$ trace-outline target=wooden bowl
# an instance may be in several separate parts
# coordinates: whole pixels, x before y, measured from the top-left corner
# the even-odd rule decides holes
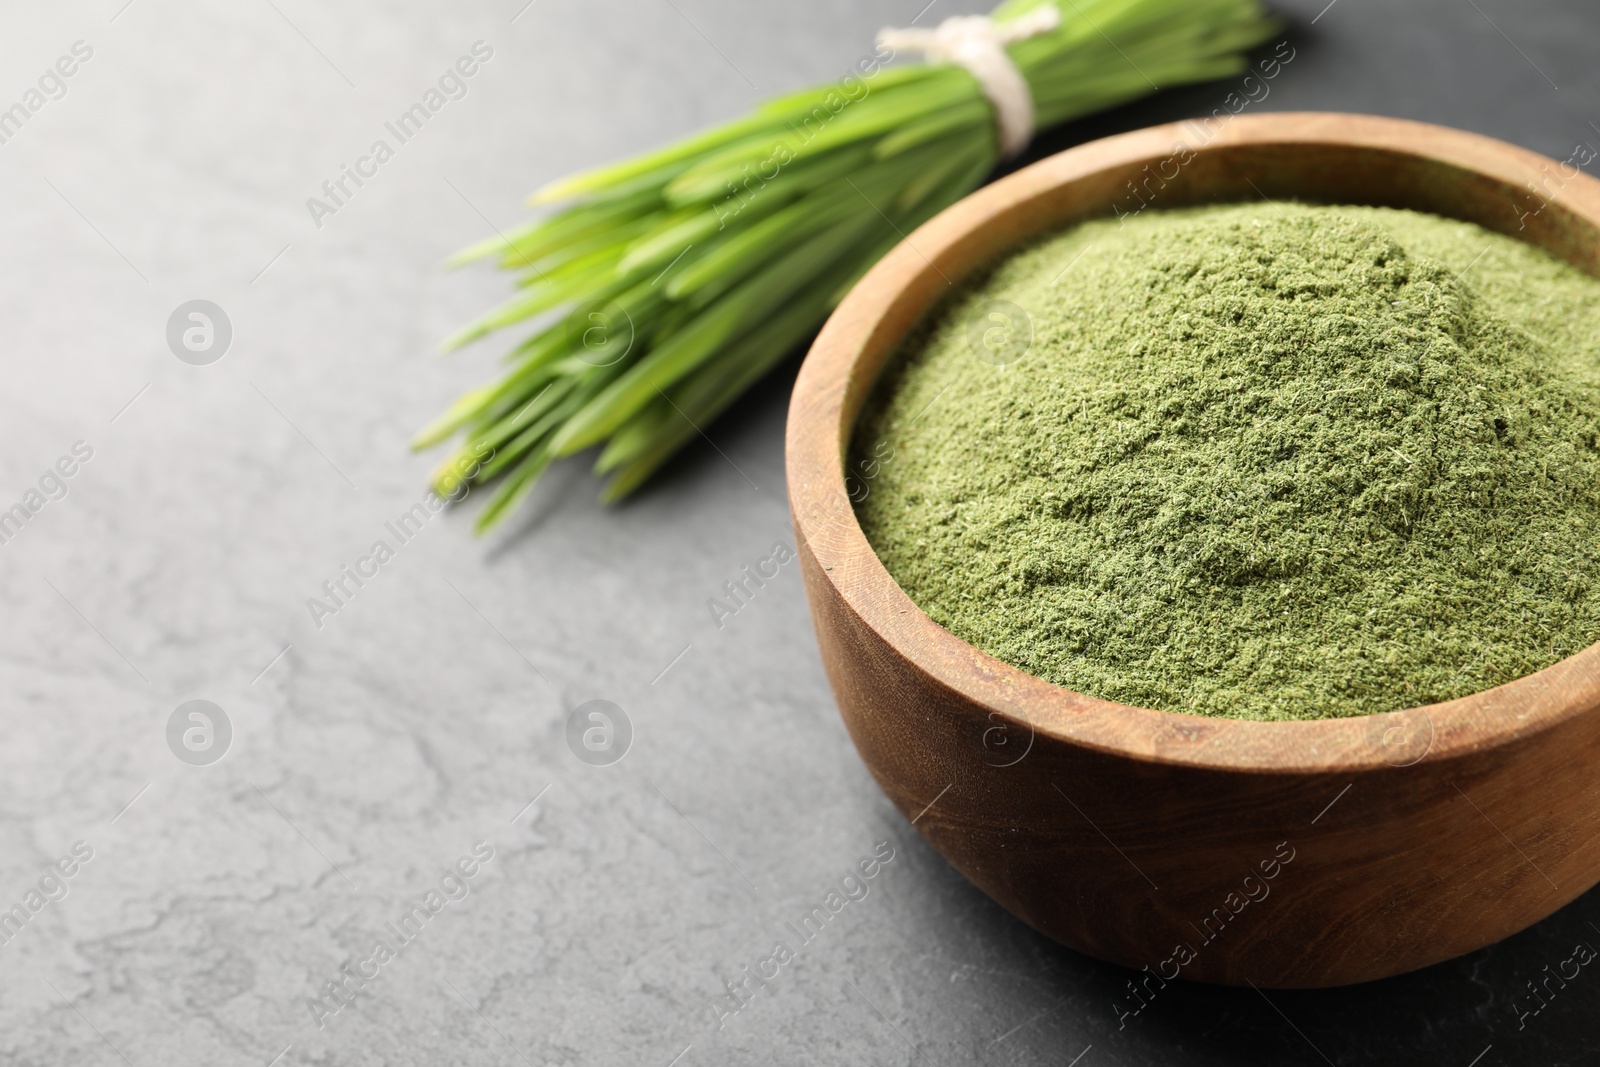
[[[1148,972],[1137,979],[1146,997],[1173,977],[1273,987],[1324,987],[1391,976],[1469,952],[1525,928],[1582,894],[1600,878],[1600,645],[1526,678],[1462,699],[1365,718],[1279,723],[1220,720],[1119,705],[1064,690],[982,653],[929,620],[891,579],[857,525],[845,487],[848,440],[865,395],[912,325],[972,269],[1035,236],[1078,220],[1137,208],[1134,186],[1156,207],[1268,197],[1404,207],[1465,220],[1527,240],[1600,276],[1600,182],[1533,153],[1481,136],[1413,122],[1341,114],[1287,113],[1235,118],[1219,129],[1177,123],[1105,139],[1048,158],[977,192],[915,231],[860,282],[827,323],[807,357],[793,394],[787,425],[787,480],[804,579],[823,659],[846,725],[878,784],[925,838],[978,887],[1038,931],[1078,951]]]

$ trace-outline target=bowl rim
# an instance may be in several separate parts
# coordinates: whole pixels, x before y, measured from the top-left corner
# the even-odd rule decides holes
[[[1030,732],[1060,743],[1155,764],[1175,764],[1226,772],[1362,774],[1485,753],[1558,727],[1600,705],[1600,642],[1532,675],[1450,701],[1364,716],[1292,721],[1234,720],[1122,705],[1071,691],[998,660],[928,619],[890,576],[857,523],[844,480],[847,448],[862,399],[875,383],[856,380],[855,369],[864,356],[894,348],[952,282],[940,265],[966,273],[991,255],[960,265],[980,230],[1001,218],[1014,219],[1077,183],[1165,158],[1195,125],[1178,121],[1105,138],[1055,154],[981,188],[920,226],[863,276],[829,318],[804,360],[792,394],[786,429],[786,475],[796,542],[810,567],[807,580],[827,583],[841,604],[899,655],[953,693]],[[1531,188],[1558,163],[1548,157],[1481,135],[1411,120],[1331,112],[1278,112],[1233,118],[1193,151],[1198,154],[1255,146],[1375,150],[1451,167],[1518,189]],[[1560,213],[1600,235],[1600,182],[1580,172],[1559,190]],[[1027,234],[1001,239],[997,254],[1018,246]]]

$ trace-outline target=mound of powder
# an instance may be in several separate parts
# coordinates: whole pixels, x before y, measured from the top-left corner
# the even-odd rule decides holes
[[[1265,203],[1161,212],[1082,225],[1008,258],[955,292],[908,341],[872,396],[852,438],[852,479],[862,528],[894,579],[929,616],[964,640],[1032,674],[1094,697],[1179,713],[1272,720],[1364,715],[1467,695],[1544,668],[1600,639],[1600,282],[1524,243],[1463,223],[1407,211]]]

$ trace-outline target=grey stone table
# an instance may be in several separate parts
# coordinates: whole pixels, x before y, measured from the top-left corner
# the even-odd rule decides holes
[[[407,454],[408,435],[458,391],[494,373],[498,344],[438,358],[435,342],[506,291],[493,271],[439,272],[445,254],[523,216],[520,196],[544,181],[735,114],[759,96],[843,72],[881,24],[909,22],[924,0],[466,0],[462,3],[99,0],[9,8],[0,37],[0,106],[28,113],[0,130],[0,275],[5,385],[0,401],[0,507],[39,505],[1,547],[0,1064],[966,1064],[1574,1064],[1600,1058],[1589,970],[1521,1019],[1511,999],[1600,931],[1594,894],[1510,941],[1415,975],[1343,991],[1277,995],[1175,984],[1122,1027],[1113,1008],[1129,975],[1043,941],[986,900],[934,855],[876,791],[835,716],[792,564],[720,626],[706,604],[745,565],[788,543],[780,441],[790,369],[752,395],[629,507],[603,511],[585,469],[559,467],[504,533],[477,541],[466,508],[389,531],[419,501],[430,458]],[[1479,130],[1564,158],[1577,142],[1600,143],[1600,14],[1574,1],[1287,2],[1296,57],[1259,107],[1348,109],[1417,117]],[[431,119],[333,203],[323,191],[463,56],[472,72]],[[1176,92],[1048,136],[1035,150],[1214,108],[1230,85]],[[582,763],[568,744],[568,715],[593,699],[625,710],[632,747],[612,766]],[[232,324],[228,345],[182,311],[176,333],[195,328],[190,364],[168,349],[168,318],[194,299],[212,300]],[[799,949],[742,1011],[725,995],[783,939]],[[802,944],[788,929],[837,891],[843,907]],[[366,975],[348,1006],[325,992],[350,972]],[[346,589],[332,613],[306,607],[335,581]],[[394,551],[381,565],[360,563],[380,539]],[[978,7],[942,0],[927,19]]]

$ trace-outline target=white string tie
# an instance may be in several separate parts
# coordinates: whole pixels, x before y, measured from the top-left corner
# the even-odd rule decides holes
[[[1006,49],[1006,45],[1051,32],[1061,25],[1060,11],[1054,4],[1045,4],[1018,18],[998,23],[986,16],[953,16],[934,29],[909,28],[905,29],[885,28],[876,40],[898,52],[903,50],[922,54],[929,62],[954,64],[973,74],[995,111],[1000,152],[1003,158],[1013,158],[1027,147],[1035,130],[1035,105],[1026,80]]]

